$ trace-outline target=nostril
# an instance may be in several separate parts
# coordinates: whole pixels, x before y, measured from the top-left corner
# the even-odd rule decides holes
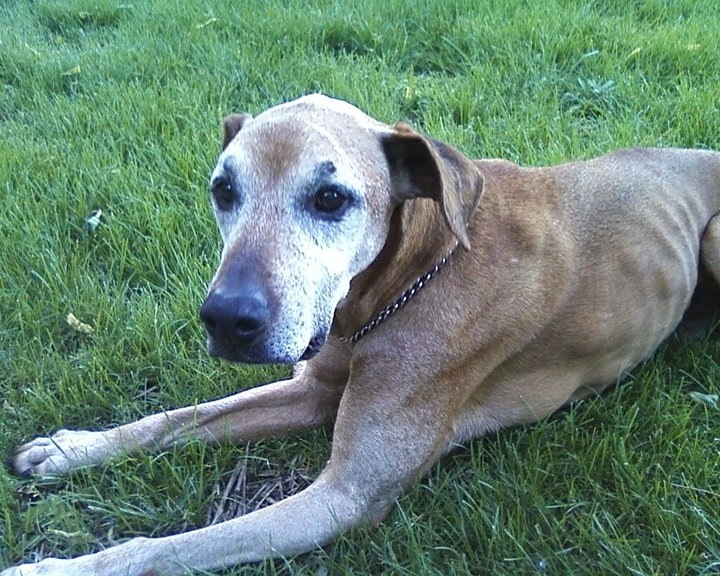
[[[213,302],[209,296],[201,307],[199,315],[201,320],[205,326],[206,330],[210,333],[214,333],[217,327],[217,323],[215,317],[218,313],[217,307],[213,305]]]
[[[203,323],[207,329],[213,329],[216,327],[216,323],[213,317],[205,312],[204,307],[200,313],[200,318]]]
[[[261,332],[264,328],[264,322],[258,317],[251,317],[247,316],[238,318],[235,324],[235,333],[239,336],[250,336]]]

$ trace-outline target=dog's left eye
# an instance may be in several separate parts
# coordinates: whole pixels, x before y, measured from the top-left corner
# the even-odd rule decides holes
[[[339,215],[347,205],[349,201],[348,195],[340,188],[336,186],[327,186],[319,189],[314,196],[314,207],[318,212],[329,215]]]

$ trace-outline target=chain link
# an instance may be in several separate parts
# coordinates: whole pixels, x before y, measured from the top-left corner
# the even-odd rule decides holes
[[[341,337],[340,341],[354,344],[378,326],[403,307],[426,286],[429,281],[441,270],[453,253],[457,244],[446,255],[429,270],[417,279],[410,288],[403,292],[399,298],[391,304],[383,309],[372,319],[350,337]]]

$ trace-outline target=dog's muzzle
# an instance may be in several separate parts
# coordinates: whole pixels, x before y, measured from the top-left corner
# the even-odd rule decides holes
[[[200,310],[200,317],[205,326],[208,336],[208,351],[210,355],[234,362],[258,364],[279,363],[293,364],[300,360],[308,360],[317,354],[326,341],[326,334],[315,335],[308,344],[305,350],[293,351],[285,349],[282,342],[273,342],[272,327],[275,315],[268,298],[260,289],[253,287],[245,287],[244,291],[232,292],[221,290],[210,291]]]

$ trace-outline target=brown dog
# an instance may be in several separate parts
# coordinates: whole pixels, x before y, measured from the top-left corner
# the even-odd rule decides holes
[[[211,180],[213,202],[225,249],[201,312],[211,353],[234,361],[299,363],[293,379],[263,386],[226,399],[144,418],[138,422],[101,432],[63,431],[27,444],[15,456],[19,473],[64,473],[80,465],[99,464],[120,453],[172,445],[192,434],[210,441],[253,440],[335,422],[331,461],[315,482],[304,491],[270,507],[218,525],[166,538],[132,540],[98,553],[70,560],[49,560],[6,570],[2,575],[170,575],[303,552],[327,543],[351,526],[384,518],[396,497],[453,445],[502,427],[543,418],[568,402],[602,391],[650,355],[679,324],[688,308],[706,318],[720,309],[720,155],[707,151],[636,149],[619,151],[595,160],[532,170],[499,160],[470,161],[454,149],[419,135],[403,124],[390,128],[345,103],[314,95],[271,109],[258,117],[234,116],[226,119],[224,149]]]

